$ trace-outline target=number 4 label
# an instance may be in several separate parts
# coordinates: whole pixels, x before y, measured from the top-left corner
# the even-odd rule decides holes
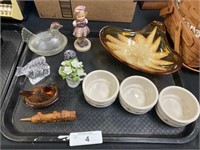
[[[90,142],[89,141],[89,136],[87,136],[86,139],[86,141]]]
[[[69,145],[71,146],[75,146],[86,145],[99,144],[103,143],[102,132],[100,131],[92,131],[88,132],[82,132],[70,133],[70,138]]]

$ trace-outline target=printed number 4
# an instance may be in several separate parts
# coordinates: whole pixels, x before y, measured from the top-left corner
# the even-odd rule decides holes
[[[89,142],[89,136],[87,136],[85,140],[85,141]]]

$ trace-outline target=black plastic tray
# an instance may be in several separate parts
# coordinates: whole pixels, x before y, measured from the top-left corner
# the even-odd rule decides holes
[[[14,24],[8,24],[2,23],[1,26],[1,80],[0,78],[1,84],[0,94],[1,96],[1,104],[3,103],[3,99],[4,99],[9,85],[13,75],[13,73],[16,67],[18,59],[20,58],[19,55],[20,55],[23,48],[24,43],[22,40],[21,35],[21,31],[22,27],[20,25]]]
[[[84,98],[81,85],[74,89],[68,87],[66,83],[58,74],[58,69],[63,58],[64,51],[54,56],[46,57],[47,61],[51,68],[51,74],[39,83],[52,82],[59,85],[60,95],[59,100],[52,105],[44,109],[32,109],[26,105],[18,94],[21,89],[28,89],[32,86],[29,81],[25,76],[17,77],[15,76],[12,81],[7,95],[2,108],[1,118],[2,126],[1,131],[5,137],[13,141],[26,142],[65,142],[66,140],[59,139],[58,136],[63,135],[68,135],[72,132],[80,132],[101,130],[103,134],[103,142],[132,142],[155,143],[185,143],[191,141],[198,133],[198,123],[195,122],[185,127],[175,128],[167,125],[160,120],[156,113],[154,108],[149,112],[143,115],[134,115],[124,110],[120,104],[118,97],[116,100],[111,106],[104,108],[96,108],[88,104]],[[166,75],[152,75],[143,73],[135,70],[118,61],[103,48],[98,38],[98,33],[90,33],[89,39],[92,41],[92,47],[90,51],[82,53],[81,52],[77,52],[78,59],[83,62],[86,73],[90,72],[97,69],[102,69],[107,70],[115,74],[121,84],[121,81],[127,77],[134,75],[140,75],[149,78],[157,87],[160,92],[165,86],[176,85],[182,86],[181,80],[178,73]],[[30,122],[23,122],[19,120],[22,118],[30,117],[40,111],[44,113],[48,113],[54,110],[60,111],[64,109],[75,110],[78,114],[78,118],[76,121],[70,122],[44,123],[34,124]],[[23,66],[25,65],[34,58],[38,56],[25,47],[25,48],[19,62],[18,66]],[[74,39],[69,33],[64,33],[68,38],[68,43],[65,50],[70,49],[74,49],[73,45]]]

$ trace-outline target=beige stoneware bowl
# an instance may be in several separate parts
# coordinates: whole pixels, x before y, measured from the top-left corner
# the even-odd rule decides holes
[[[84,79],[82,85],[83,93],[86,100],[89,104],[95,107],[100,107],[98,108],[106,107],[110,105],[114,102],[117,97],[119,90],[119,82],[115,75],[108,71],[104,70],[97,70],[90,72]]]
[[[189,91],[181,87],[177,86],[171,86],[164,88],[160,93],[158,102],[156,107],[156,111],[161,120],[167,124],[174,127],[182,127],[187,125],[195,121],[199,117],[200,113],[200,108],[199,103],[195,96]]]
[[[146,113],[154,107],[157,102],[158,98],[158,91],[156,87],[152,81],[144,77],[140,76],[131,76],[123,80],[120,86],[119,99],[121,104],[124,109],[131,113],[136,114],[142,114]]]

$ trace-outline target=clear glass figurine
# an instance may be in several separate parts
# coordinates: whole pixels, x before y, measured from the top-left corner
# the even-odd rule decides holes
[[[29,82],[30,80],[31,84],[35,84],[42,80],[43,79],[50,74],[50,67],[46,62],[46,58],[43,56],[36,58],[29,62],[28,64],[23,67],[17,67],[17,70],[15,75],[18,76],[26,75],[29,79]]]
[[[77,6],[74,10],[74,14],[76,18],[77,19],[73,21],[74,31],[73,30],[73,35],[77,38],[74,43],[74,46],[76,50],[83,52],[87,51],[91,48],[91,44],[90,40],[85,37],[90,33],[90,30],[87,25],[88,24],[88,20],[86,19],[87,13],[86,8],[87,7],[79,5],[81,6]]]

